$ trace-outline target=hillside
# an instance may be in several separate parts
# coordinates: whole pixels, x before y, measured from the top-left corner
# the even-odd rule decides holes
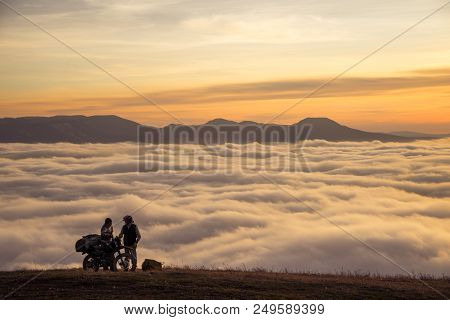
[[[296,274],[255,271],[221,271],[178,269],[169,268],[162,271],[149,273],[140,271],[135,273],[87,272],[80,270],[55,270],[47,271],[9,297],[11,299],[444,299],[440,295],[417,280],[403,277],[378,277],[342,275]],[[0,295],[4,297],[40,272],[37,271],[16,271],[12,272],[0,272]],[[450,279],[426,279],[427,283],[445,295],[450,297]]]
[[[409,140],[405,137],[402,137],[389,134],[367,132],[347,127],[327,118],[307,118],[298,122],[297,126],[311,126],[312,130],[309,139],[318,139],[330,141],[371,141],[376,140],[384,142],[399,142]],[[411,137],[409,137],[411,141]]]
[[[52,143],[59,142],[82,143],[105,143],[145,141],[147,133],[152,135],[152,143],[225,143],[229,142],[240,143],[246,143],[255,141],[263,143],[268,142],[295,142],[301,139],[321,139],[331,141],[371,141],[376,140],[384,142],[403,142],[415,140],[411,137],[403,137],[390,134],[365,132],[347,127],[327,118],[307,118],[297,123],[290,125],[267,125],[250,121],[235,122],[223,119],[214,119],[202,125],[181,125],[173,124],[160,128],[149,126],[142,126],[135,122],[111,115],[85,116],[77,115],[73,116],[4,118],[0,119],[0,142],[35,143]],[[309,135],[302,134],[305,128],[310,129]],[[189,141],[184,141],[187,135]],[[208,140],[211,135],[213,140]]]
[[[0,119],[0,142],[47,143],[63,142],[82,143],[96,142],[97,143],[109,143],[127,141],[135,141],[138,124],[134,122],[115,116],[56,116],[52,117],[36,117],[6,118]]]

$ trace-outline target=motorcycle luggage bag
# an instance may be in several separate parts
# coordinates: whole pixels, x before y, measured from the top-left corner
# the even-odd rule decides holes
[[[90,249],[88,248],[94,247],[100,245],[101,241],[101,239],[100,235],[95,234],[92,234],[84,236],[76,242],[75,247],[76,252],[86,252]]]

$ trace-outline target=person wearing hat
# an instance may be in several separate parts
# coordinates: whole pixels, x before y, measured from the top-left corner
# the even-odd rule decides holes
[[[129,271],[135,272],[137,265],[137,253],[136,251],[137,245],[141,238],[141,235],[139,231],[138,226],[134,223],[133,219],[130,215],[126,215],[123,219],[124,223],[125,223],[121,230],[120,235],[119,233],[119,238],[124,238],[124,241],[125,251],[131,255],[132,267]]]

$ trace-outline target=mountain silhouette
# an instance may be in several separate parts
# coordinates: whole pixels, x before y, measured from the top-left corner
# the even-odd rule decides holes
[[[35,143],[54,143],[59,142],[82,143],[108,143],[132,141],[148,141],[146,137],[150,133],[158,136],[156,143],[203,143],[207,142],[201,138],[196,140],[183,142],[183,136],[187,133],[191,134],[193,130],[214,131],[220,128],[222,134],[208,141],[214,143],[224,143],[228,142],[245,143],[254,141],[261,142],[294,142],[300,139],[320,139],[330,141],[364,141],[401,142],[414,140],[414,137],[403,137],[391,134],[365,132],[347,127],[327,118],[307,118],[291,125],[268,125],[251,121],[237,122],[219,118],[209,121],[202,125],[192,125],[192,126],[173,124],[160,128],[149,126],[142,126],[135,122],[112,115],[85,116],[75,115],[73,116],[35,117],[5,118],[0,118],[0,142]],[[275,131],[283,133],[273,138],[268,136]],[[243,133],[250,133],[246,138],[238,135]],[[241,133],[232,135],[233,130]],[[265,134],[262,129],[269,129]]]
[[[115,116],[72,116],[36,117],[8,118],[0,119],[0,142],[47,143],[63,142],[82,143],[92,142],[103,143],[110,143],[124,141],[135,141],[138,123]]]
[[[330,141],[369,141],[378,140],[384,142],[406,141],[408,137],[401,137],[389,134],[367,132],[347,127],[327,118],[306,118],[297,123],[297,126],[305,126],[309,125],[312,129],[308,139],[318,139]]]
[[[237,122],[220,118],[216,118],[216,119],[211,120],[205,123],[207,125],[233,125],[237,124]]]

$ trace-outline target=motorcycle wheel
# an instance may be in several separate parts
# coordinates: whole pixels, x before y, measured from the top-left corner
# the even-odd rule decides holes
[[[115,257],[113,261],[112,267],[112,271],[117,272],[128,272],[131,267],[131,255],[127,253],[121,253]]]
[[[92,270],[96,272],[100,269],[99,268],[97,264],[95,262],[95,258],[91,255],[89,254],[84,258],[83,263],[83,270],[88,271],[88,270]]]

